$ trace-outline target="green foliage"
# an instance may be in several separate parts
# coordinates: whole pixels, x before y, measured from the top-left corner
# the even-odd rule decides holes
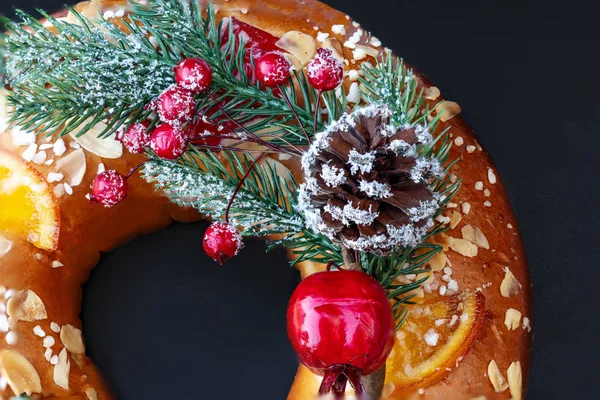
[[[174,82],[172,69],[182,58],[197,57],[207,60],[214,72],[211,90],[216,93],[224,108],[233,118],[242,123],[252,120],[248,128],[253,133],[272,126],[280,128],[269,132],[269,140],[279,143],[285,143],[277,137],[296,144],[307,144],[296,123],[292,111],[284,100],[270,89],[261,88],[249,78],[244,67],[246,51],[244,44],[233,35],[231,23],[226,27],[216,21],[214,10],[210,4],[204,18],[201,3],[182,0],[155,0],[144,6],[136,4],[131,15],[122,20],[130,32],[126,34],[101,16],[91,20],[71,9],[79,24],[58,20],[40,10],[56,30],[55,34],[29,14],[17,10],[20,22],[4,20],[8,34],[3,36],[6,52],[6,82],[11,89],[7,99],[15,108],[10,121],[26,130],[35,130],[49,136],[66,134],[79,127],[78,135],[83,135],[101,120],[108,124],[101,136],[111,135],[121,127],[148,118],[151,113],[143,108]],[[286,90],[300,119],[309,132],[318,131],[325,127],[320,121],[314,128],[313,115],[316,94],[303,73],[296,73]],[[340,116],[346,105],[332,94],[327,94],[323,100],[331,121]],[[198,110],[205,110],[214,106],[208,96],[198,96]],[[211,117],[218,118],[223,115],[219,110]],[[227,28],[230,35],[221,35]],[[235,39],[223,41],[224,36]]]
[[[26,12],[18,12],[21,22],[4,21],[8,33],[2,36],[2,57],[9,89],[8,100],[14,107],[11,122],[25,129],[60,136],[78,129],[81,136],[102,120],[108,125],[99,136],[105,137],[135,122],[151,117],[151,112],[144,107],[174,82],[172,68],[183,58],[198,57],[208,61],[214,72],[211,91],[229,115],[259,137],[273,144],[307,145],[307,141],[295,119],[294,111],[309,134],[323,130],[331,123],[340,118],[347,108],[344,90],[339,99],[333,91],[325,93],[318,104],[316,90],[310,86],[303,71],[295,71],[284,91],[291,100],[293,111],[279,94],[259,86],[246,74],[246,45],[233,35],[232,26],[217,22],[212,5],[205,10],[198,1],[176,0],[154,0],[143,6],[135,3],[133,13],[123,20],[130,32],[126,34],[101,16],[92,20],[70,10],[80,23],[73,24],[57,20],[41,11],[56,30],[56,35]],[[252,170],[233,203],[230,213],[231,222],[241,227],[245,236],[272,236],[268,249],[280,246],[288,247],[296,257],[292,265],[305,261],[343,265],[340,247],[325,237],[306,229],[301,215],[295,210],[296,184],[292,176],[279,176],[273,164],[263,162]],[[217,154],[190,146],[185,155],[178,161],[164,161],[151,154],[142,174],[178,204],[193,207],[214,219],[222,219],[235,189],[254,159],[249,153],[240,154],[230,149]],[[388,53],[375,66],[363,64],[361,81],[366,101],[390,106],[394,112],[393,122],[399,126],[422,124],[432,132],[436,131],[439,117],[433,117],[411,70]],[[423,243],[415,248],[404,249],[389,257],[362,254],[363,269],[382,283],[396,303],[393,307],[400,325],[403,321],[413,297],[409,292],[419,287],[425,278],[409,284],[397,283],[400,275],[427,273],[425,265],[441,248],[436,245]],[[446,168],[446,175],[432,183],[431,188],[442,196],[444,206],[460,188],[460,181],[451,184],[447,175],[454,162],[447,160],[451,144],[445,131],[438,134],[432,144],[418,148],[422,156],[437,158]],[[215,104],[209,96],[197,95],[198,113],[214,108]],[[313,115],[315,108],[327,109],[327,117],[314,124]],[[444,230],[439,225],[422,240]],[[210,118],[221,119],[224,112],[218,111]]]

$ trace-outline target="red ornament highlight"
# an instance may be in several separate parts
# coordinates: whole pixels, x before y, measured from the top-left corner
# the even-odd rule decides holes
[[[171,160],[176,159],[185,153],[188,144],[187,137],[184,131],[180,127],[165,123],[157,127],[152,134],[150,143],[150,147],[157,156],[163,159]]]
[[[383,366],[393,347],[395,331],[395,322],[386,292],[380,284],[366,273],[359,271],[335,271],[316,273],[309,276],[300,283],[290,299],[287,311],[287,329],[289,338],[293,347],[304,364],[315,373],[324,376],[319,393],[343,394],[348,380],[358,394],[364,391],[360,377],[373,373]]]

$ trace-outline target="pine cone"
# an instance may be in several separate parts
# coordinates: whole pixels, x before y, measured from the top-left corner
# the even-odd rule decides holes
[[[308,227],[351,249],[370,252],[380,255],[388,255],[401,248],[414,247],[433,225],[433,216],[439,208],[440,196],[429,188],[432,180],[443,176],[443,169],[437,159],[419,156],[416,146],[429,144],[432,138],[426,128],[420,125],[397,127],[390,123],[392,112],[388,106],[373,105],[344,116],[325,131],[317,134],[314,141],[301,160],[306,179],[299,189],[298,208],[304,216]]]

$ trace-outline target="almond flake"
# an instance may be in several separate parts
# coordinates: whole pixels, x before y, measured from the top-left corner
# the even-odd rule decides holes
[[[13,350],[5,350],[0,353],[0,369],[1,375],[5,377],[11,390],[17,394],[22,394],[24,393],[29,396],[33,393],[41,393],[41,380],[36,370],[30,362],[23,356],[19,353]]]
[[[513,274],[508,267],[504,268],[505,274],[500,286],[501,295],[504,297],[509,297],[519,292],[522,286],[521,285]]]
[[[60,333],[60,338],[63,344],[68,351],[75,354],[85,354],[85,347],[83,342],[81,330],[71,325],[64,325]]]
[[[342,46],[338,40],[334,38],[329,37],[324,40],[322,46],[323,48],[330,49],[332,52],[332,56],[338,60],[343,61],[344,59]]]
[[[317,45],[313,37],[304,33],[297,31],[289,31],[282,36],[276,43],[277,46],[294,56],[299,60],[302,66],[306,66],[316,53]],[[321,43],[328,35],[326,36],[322,38]]]
[[[462,212],[466,215],[468,215],[470,213],[471,207],[470,203],[466,202],[464,202],[461,207],[462,207]]]
[[[81,149],[77,149],[56,162],[56,170],[62,174],[71,187],[78,186],[82,181],[85,175],[86,169],[86,159],[84,151]]]
[[[441,115],[439,119],[443,122],[447,122],[461,112],[460,106],[455,102],[444,100],[437,104],[434,109],[437,115]]]
[[[519,361],[515,362],[511,363],[507,371],[507,377],[509,389],[513,400],[522,400],[522,374],[521,365]]]
[[[424,97],[429,100],[436,100],[441,94],[440,90],[436,86],[432,86],[424,90]]]
[[[488,179],[491,184],[495,184],[497,181],[496,176],[493,170],[491,169],[492,168],[488,169]]]
[[[73,130],[70,134],[71,137],[86,150],[102,158],[117,159],[121,157],[123,153],[123,146],[114,136],[103,138],[98,137],[107,127],[107,125],[101,122],[94,126],[91,130],[80,136],[77,136],[81,128]],[[81,127],[84,127],[93,120],[90,118],[80,124]]]
[[[23,321],[32,322],[46,319],[47,315],[45,307],[42,301],[36,293],[30,290],[22,290],[11,296],[7,303],[7,313],[11,318],[11,322]]]
[[[450,228],[453,229],[459,224],[462,219],[462,215],[457,211],[454,211],[450,212]]]
[[[489,362],[487,374],[488,372],[488,377],[494,388],[497,393],[505,391],[508,387],[508,384],[502,374],[495,360]]]
[[[440,271],[446,266],[447,262],[447,257],[443,251],[438,251],[429,261],[429,265],[432,271],[432,272],[436,272]]]
[[[461,228],[463,238],[473,243],[479,247],[485,249],[489,249],[489,243],[486,237],[479,228],[470,225],[466,225]]]
[[[508,330],[511,331],[516,329],[519,327],[521,318],[521,314],[518,310],[511,308],[510,308],[506,311],[504,323]]]
[[[0,258],[7,254],[12,248],[13,242],[0,235]]]
[[[477,256],[478,252],[478,247],[469,241],[463,239],[453,238],[443,234],[439,236],[445,236],[445,240],[449,248],[458,253],[466,257],[473,257]]]
[[[356,51],[363,50],[366,55],[376,59],[379,55],[379,50],[376,49],[370,46],[358,44],[356,44]],[[357,59],[358,61],[358,58],[354,58]]]
[[[69,382],[70,362],[68,359],[67,349],[63,349],[59,354],[57,362],[54,367],[54,371],[53,375],[54,381],[56,385],[66,390],[70,389],[69,388]]]
[[[85,389],[85,393],[88,400],[98,400],[98,396],[96,390],[90,387],[89,387]]]

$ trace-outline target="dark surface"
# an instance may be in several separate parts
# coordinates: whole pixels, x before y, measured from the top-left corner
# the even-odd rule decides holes
[[[497,164],[520,222],[534,283],[535,333],[533,365],[529,393],[530,399],[600,398],[596,367],[600,352],[598,313],[600,273],[598,191],[600,119],[600,54],[596,2],[500,1],[468,1],[328,0],[331,5],[351,15],[430,78],[448,98],[461,104],[465,117]],[[293,375],[295,361],[285,340],[283,311],[296,277],[286,266],[283,252],[265,257],[259,243],[251,243],[243,257],[220,269],[206,259],[199,247],[202,225],[176,226],[161,233],[139,239],[125,248],[105,256],[88,284],[84,306],[87,340],[91,351],[125,400],[157,399],[159,391],[181,398],[207,398],[199,388],[227,387],[225,399],[283,399]],[[63,0],[28,1],[26,8],[59,6]],[[179,396],[171,388],[188,388],[189,397]],[[8,0],[3,0],[0,11],[9,12]],[[186,326],[192,309],[197,320]],[[146,386],[146,397],[139,392]]]

